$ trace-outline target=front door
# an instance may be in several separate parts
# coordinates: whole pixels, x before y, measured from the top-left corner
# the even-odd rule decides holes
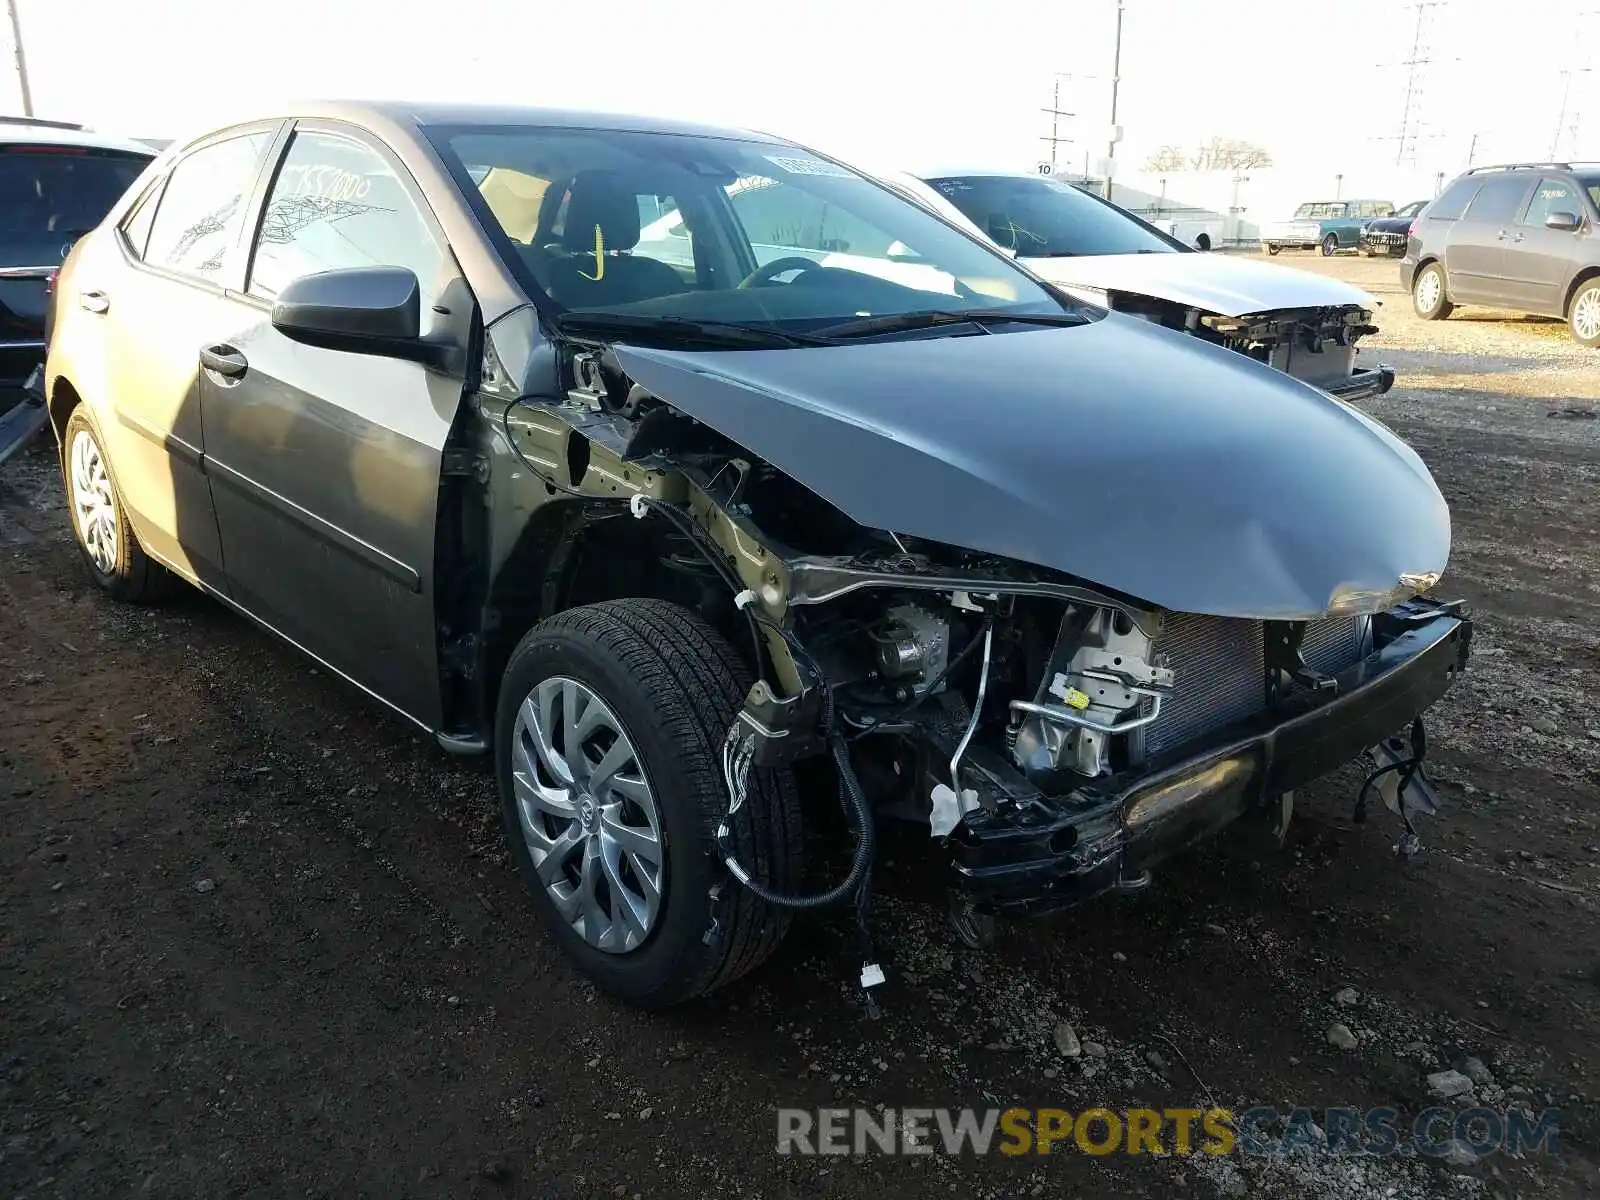
[[[272,299],[287,282],[313,271],[376,265],[409,267],[421,282],[425,334],[461,328],[462,312],[442,312],[441,294],[460,273],[404,169],[373,142],[344,126],[300,122],[265,198],[243,292],[229,293],[227,319],[212,324],[202,367],[207,461],[232,596],[246,609],[372,693],[428,727],[438,727],[441,701],[433,607],[434,541],[443,447],[462,398],[464,381],[409,361],[312,348],[285,338],[269,322]]]
[[[102,279],[78,278],[79,296],[63,298],[103,315],[108,342],[111,427],[103,429],[120,490],[142,543],[154,556],[207,585],[225,590],[220,542],[202,462],[205,449],[196,350],[206,331],[227,318],[224,291],[239,267],[237,248],[249,199],[275,127],[228,134],[197,148],[176,163],[163,188],[146,195],[121,228],[125,264]]]
[[[1574,275],[1575,259],[1588,232],[1584,225],[1585,203],[1574,184],[1561,178],[1541,178],[1506,245],[1505,262],[1506,285],[1509,298],[1520,310],[1554,316],[1563,316],[1566,284]],[[1569,213],[1581,219],[1577,230],[1550,229],[1544,224],[1551,213]]]

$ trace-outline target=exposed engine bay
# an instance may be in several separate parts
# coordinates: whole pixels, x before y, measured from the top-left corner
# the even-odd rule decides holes
[[[1353,305],[1273,310],[1240,316],[1225,316],[1157,297],[1117,291],[1096,293],[1095,301],[1113,309],[1230,349],[1319,387],[1339,392],[1356,370],[1358,341],[1377,331],[1372,312]],[[1081,295],[1082,289],[1067,289]]]
[[[1357,757],[1370,765],[1356,811],[1375,793],[1402,824],[1401,857],[1416,853],[1415,818],[1437,808],[1421,766],[1427,748],[1420,717],[1465,665],[1472,627],[1462,605],[1422,599],[1439,572],[1397,572],[1389,562],[1427,562],[1439,545],[1421,492],[1391,560],[1325,559],[1318,545],[1284,542],[1300,556],[1292,573],[1272,568],[1251,584],[1261,615],[1236,615],[1240,580],[1215,570],[1170,584],[1171,569],[1138,591],[1202,600],[1187,611],[1048,566],[1054,558],[1092,559],[1091,527],[1074,524],[1064,550],[1041,544],[1034,560],[980,548],[1048,535],[1050,524],[1007,528],[1004,504],[989,504],[967,547],[914,530],[937,523],[906,494],[982,464],[970,444],[963,455],[913,461],[864,492],[849,472],[796,465],[810,450],[758,427],[790,412],[814,419],[814,407],[774,397],[752,408],[753,385],[718,372],[730,360],[759,367],[777,360],[753,353],[698,360],[572,337],[560,345],[560,393],[485,414],[543,486],[533,505],[566,514],[539,591],[549,609],[614,594],[660,596],[698,612],[746,655],[757,676],[720,752],[728,803],[714,842],[730,881],[777,905],[807,907],[869,897],[876,825],[908,821],[949,858],[953,918],[965,938],[980,918],[1041,913],[1148,882],[1150,867],[1254,810],[1286,824],[1296,788]],[[816,896],[777,896],[733,847],[752,772],[794,767],[831,777],[856,844],[845,880]],[[1188,332],[1269,354],[1350,352],[1363,327],[1325,312],[1321,321],[1199,323]],[[895,453],[917,439],[878,420],[827,426],[826,451],[846,463],[878,443]],[[1210,562],[1260,551],[1262,531],[1206,551],[1197,540],[1228,532],[1189,503],[1180,514],[1196,532],[1161,542]],[[1344,406],[1260,372],[1276,395],[1334,420],[1329,437],[1368,439],[1371,425],[1342,416]],[[1389,554],[1386,510],[1345,505],[1364,555]],[[1099,549],[1126,582],[1152,565],[1112,538]],[[1234,489],[1233,501],[1266,518],[1282,515],[1282,483],[1276,511]],[[983,336],[924,343],[939,349],[1001,341]],[[767,454],[729,435],[754,419],[747,433]],[[484,379],[493,386],[499,368],[490,349]],[[1322,486],[1302,469],[1294,485]],[[859,518],[884,499],[879,521]]]

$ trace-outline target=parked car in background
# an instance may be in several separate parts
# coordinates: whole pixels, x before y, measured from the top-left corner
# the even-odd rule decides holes
[[[1407,204],[1388,217],[1376,218],[1367,222],[1362,228],[1359,239],[1360,249],[1365,256],[1387,255],[1393,257],[1403,256],[1414,219],[1428,206],[1429,201],[1419,200]]]
[[[1358,248],[1361,228],[1369,220],[1391,216],[1395,207],[1388,201],[1356,199],[1350,200],[1303,203],[1289,221],[1270,223],[1263,227],[1260,240],[1263,251],[1274,256],[1284,249],[1321,249],[1323,256],[1330,256],[1341,250]]]
[[[97,225],[155,154],[143,144],[91,132],[78,125],[30,118],[4,118],[0,120],[0,462],[11,455],[46,423],[38,393],[24,388],[44,363],[47,334],[45,317],[50,283],[75,240]]]
[[[1401,282],[1412,295],[1415,312],[1428,321],[1447,318],[1458,305],[1477,305],[1565,319],[1575,340],[1588,347],[1600,346],[1600,164],[1554,162],[1477,167],[1454,180],[1415,222],[1400,269]]]
[[[1233,349],[1349,400],[1383,393],[1393,384],[1392,370],[1357,366],[1357,344],[1369,331],[1377,301],[1364,291],[1337,279],[1235,256],[1201,253],[1125,209],[1062,180],[1027,172],[951,171],[888,175],[884,181],[1011,253],[1031,270],[1074,296]]]
[[[684,1002],[738,978],[772,953],[797,909],[850,904],[862,925],[839,964],[866,988],[882,981],[869,906],[878,823],[907,822],[946,873],[969,933],[977,916],[1046,912],[1147,883],[1149,867],[1242,819],[1282,825],[1295,789],[1363,756],[1405,824],[1432,810],[1421,719],[1466,666],[1472,625],[1462,605],[1429,596],[1450,557],[1450,511],[1422,459],[1377,421],[1255,361],[1061,294],[992,246],[833,159],[768,135],[640,117],[409,102],[317,104],[222,129],[168,152],[75,248],[63,266],[45,380],[73,527],[89,578],[113,599],[149,602],[180,578],[278,633],[457,753],[492,755],[510,855],[556,945],[602,988],[644,1006]],[[827,861],[847,862],[825,889],[803,895],[806,828],[839,798],[848,814]],[[672,208],[685,214],[688,262],[655,258],[640,232]],[[838,228],[853,254],[923,269],[909,281],[822,260]],[[765,216],[753,231],[732,201],[754,188]]]

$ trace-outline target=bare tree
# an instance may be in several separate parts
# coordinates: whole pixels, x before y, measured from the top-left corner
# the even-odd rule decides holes
[[[1220,170],[1258,168],[1272,166],[1271,154],[1263,148],[1244,140],[1214,136],[1189,155],[1189,166],[1195,170]]]
[[[1187,165],[1187,159],[1183,149],[1180,145],[1169,144],[1163,146],[1148,157],[1145,169],[1152,171],[1172,171],[1184,169]]]

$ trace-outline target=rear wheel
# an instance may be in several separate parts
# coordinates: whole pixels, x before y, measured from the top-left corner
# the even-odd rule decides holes
[[[1281,247],[1277,245],[1268,245],[1264,246],[1269,256],[1276,256],[1281,252]]]
[[[1455,307],[1448,299],[1445,272],[1439,263],[1430,263],[1417,273],[1413,283],[1413,300],[1415,313],[1424,320],[1441,320],[1447,318]]]
[[[495,754],[505,829],[514,860],[552,937],[581,970],[605,990],[638,1006],[663,1007],[701,996],[747,973],[771,954],[789,925],[789,911],[767,905],[729,879],[713,853],[715,831],[729,804],[720,758],[723,740],[753,680],[749,670],[719,633],[689,611],[657,600],[627,599],[568,610],[536,626],[517,647],[505,672],[498,705]],[[734,838],[738,860],[768,887],[792,895],[799,881],[801,830],[793,776],[787,771],[752,767]],[[711,886],[720,880],[725,893],[718,909],[719,936],[705,940],[712,916]]]
[[[1574,296],[1569,309],[1569,328],[1574,339],[1584,346],[1600,348],[1600,279],[1593,279],[1582,285]]]
[[[169,596],[178,580],[146,554],[129,522],[97,429],[82,404],[69,417],[62,441],[62,467],[75,535],[84,562],[95,584],[117,600],[145,604]]]
[[[1336,234],[1330,233],[1323,240],[1321,244],[1321,248],[1323,256],[1332,256],[1336,254],[1339,249],[1339,242]]]

